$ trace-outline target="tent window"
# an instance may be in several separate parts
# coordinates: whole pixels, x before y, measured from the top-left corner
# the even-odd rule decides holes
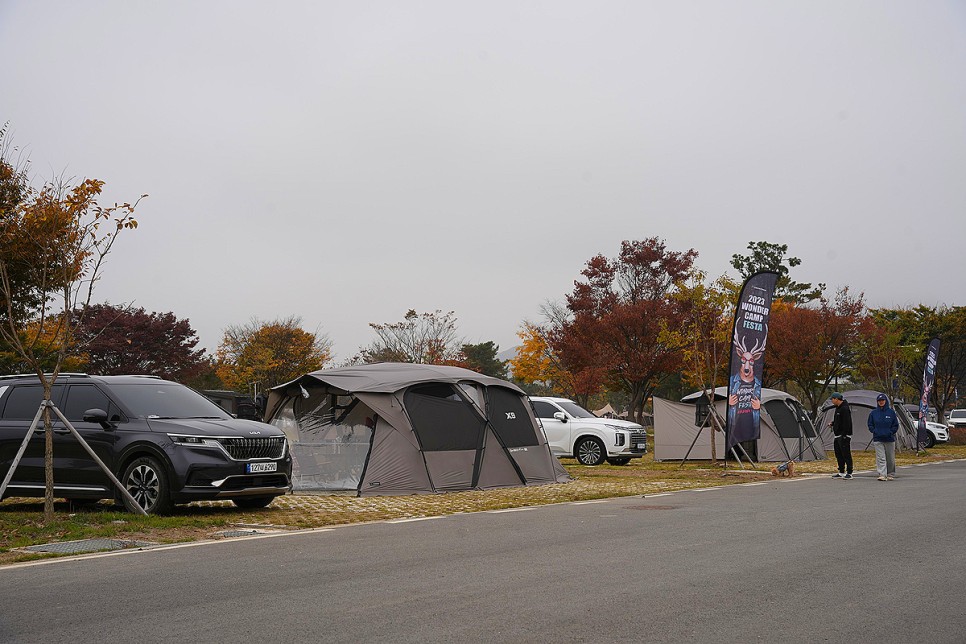
[[[293,469],[293,484],[296,490],[341,490],[358,489],[377,418],[373,410],[354,397],[331,394],[324,388],[309,388],[309,398],[298,396],[289,399],[275,414],[272,423],[284,431],[289,439],[295,462]]]
[[[799,425],[796,417],[792,410],[787,406],[783,400],[772,400],[764,403],[765,408],[774,421],[779,434],[783,438],[797,438],[801,435]]]
[[[509,448],[514,447],[533,446],[538,444],[535,428],[530,416],[525,407],[521,396],[513,391],[499,387],[488,387],[489,403],[488,414],[491,425],[504,445]]]
[[[788,401],[793,407],[796,415],[799,420],[799,424],[805,430],[805,435],[809,438],[815,438],[816,435],[814,427],[806,412],[800,403],[796,401]]]
[[[411,387],[405,394],[405,403],[415,432],[422,448],[427,451],[477,450],[481,446],[484,424],[483,419],[474,411],[472,405],[461,398],[453,387],[447,384],[435,383]]]

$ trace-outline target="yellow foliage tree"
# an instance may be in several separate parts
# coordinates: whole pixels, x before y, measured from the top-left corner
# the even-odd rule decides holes
[[[262,391],[296,378],[309,372],[321,369],[332,359],[331,344],[326,336],[308,332],[301,328],[301,319],[296,316],[264,323],[254,319],[246,325],[229,327],[225,330],[222,342],[217,351],[217,375],[228,388],[239,391]]]
[[[695,269],[689,276],[687,280],[679,285],[673,296],[681,305],[681,317],[674,328],[667,328],[661,333],[667,341],[683,347],[683,362],[681,375],[684,382],[698,389],[709,390],[709,402],[713,402],[713,391],[717,386],[727,384],[727,371],[731,348],[731,331],[734,303],[737,297],[739,285],[724,275],[710,284],[706,283],[706,273]],[[711,444],[712,463],[717,459],[713,430]]]
[[[542,329],[538,326],[525,321],[521,330],[516,333],[522,342],[516,354],[510,361],[514,378],[528,384],[541,383],[552,393],[563,395],[570,393],[574,378],[567,370],[563,369],[549,345]]]
[[[24,165],[12,161],[11,150],[4,140],[6,129],[5,125],[0,131],[0,339],[25,370],[36,373],[43,386],[45,402],[50,403],[52,386],[61,370],[83,350],[75,341],[75,329],[81,324],[107,257],[120,231],[138,227],[133,215],[138,202],[102,207],[98,201],[105,182],[88,178],[73,186],[62,180],[51,181],[38,189],[30,185]],[[45,521],[53,520],[53,449],[50,410],[44,408],[45,443]],[[78,315],[64,314],[76,310]]]

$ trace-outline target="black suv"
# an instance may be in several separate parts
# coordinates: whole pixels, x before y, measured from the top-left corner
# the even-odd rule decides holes
[[[147,513],[163,513],[176,504],[198,500],[229,499],[242,508],[261,508],[291,489],[292,460],[284,433],[272,425],[234,418],[217,405],[186,386],[150,376],[90,376],[82,374],[60,374],[52,388],[52,401]],[[53,416],[54,465],[54,495],[76,501],[107,499],[122,500],[130,511],[135,511],[63,423]],[[43,389],[36,375],[0,376],[0,482],[5,476],[43,399]],[[44,432],[41,420],[3,496],[44,496]]]

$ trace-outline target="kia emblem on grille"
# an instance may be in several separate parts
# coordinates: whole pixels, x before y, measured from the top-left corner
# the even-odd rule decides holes
[[[260,435],[261,432],[259,431],[250,431],[249,433],[253,435]]]

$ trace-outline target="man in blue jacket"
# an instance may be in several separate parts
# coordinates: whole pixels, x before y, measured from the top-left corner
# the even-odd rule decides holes
[[[898,421],[896,413],[890,406],[886,395],[880,393],[877,397],[877,408],[872,410],[868,418],[868,430],[872,432],[876,455],[876,465],[879,481],[893,480],[895,475],[895,436],[898,429]]]

